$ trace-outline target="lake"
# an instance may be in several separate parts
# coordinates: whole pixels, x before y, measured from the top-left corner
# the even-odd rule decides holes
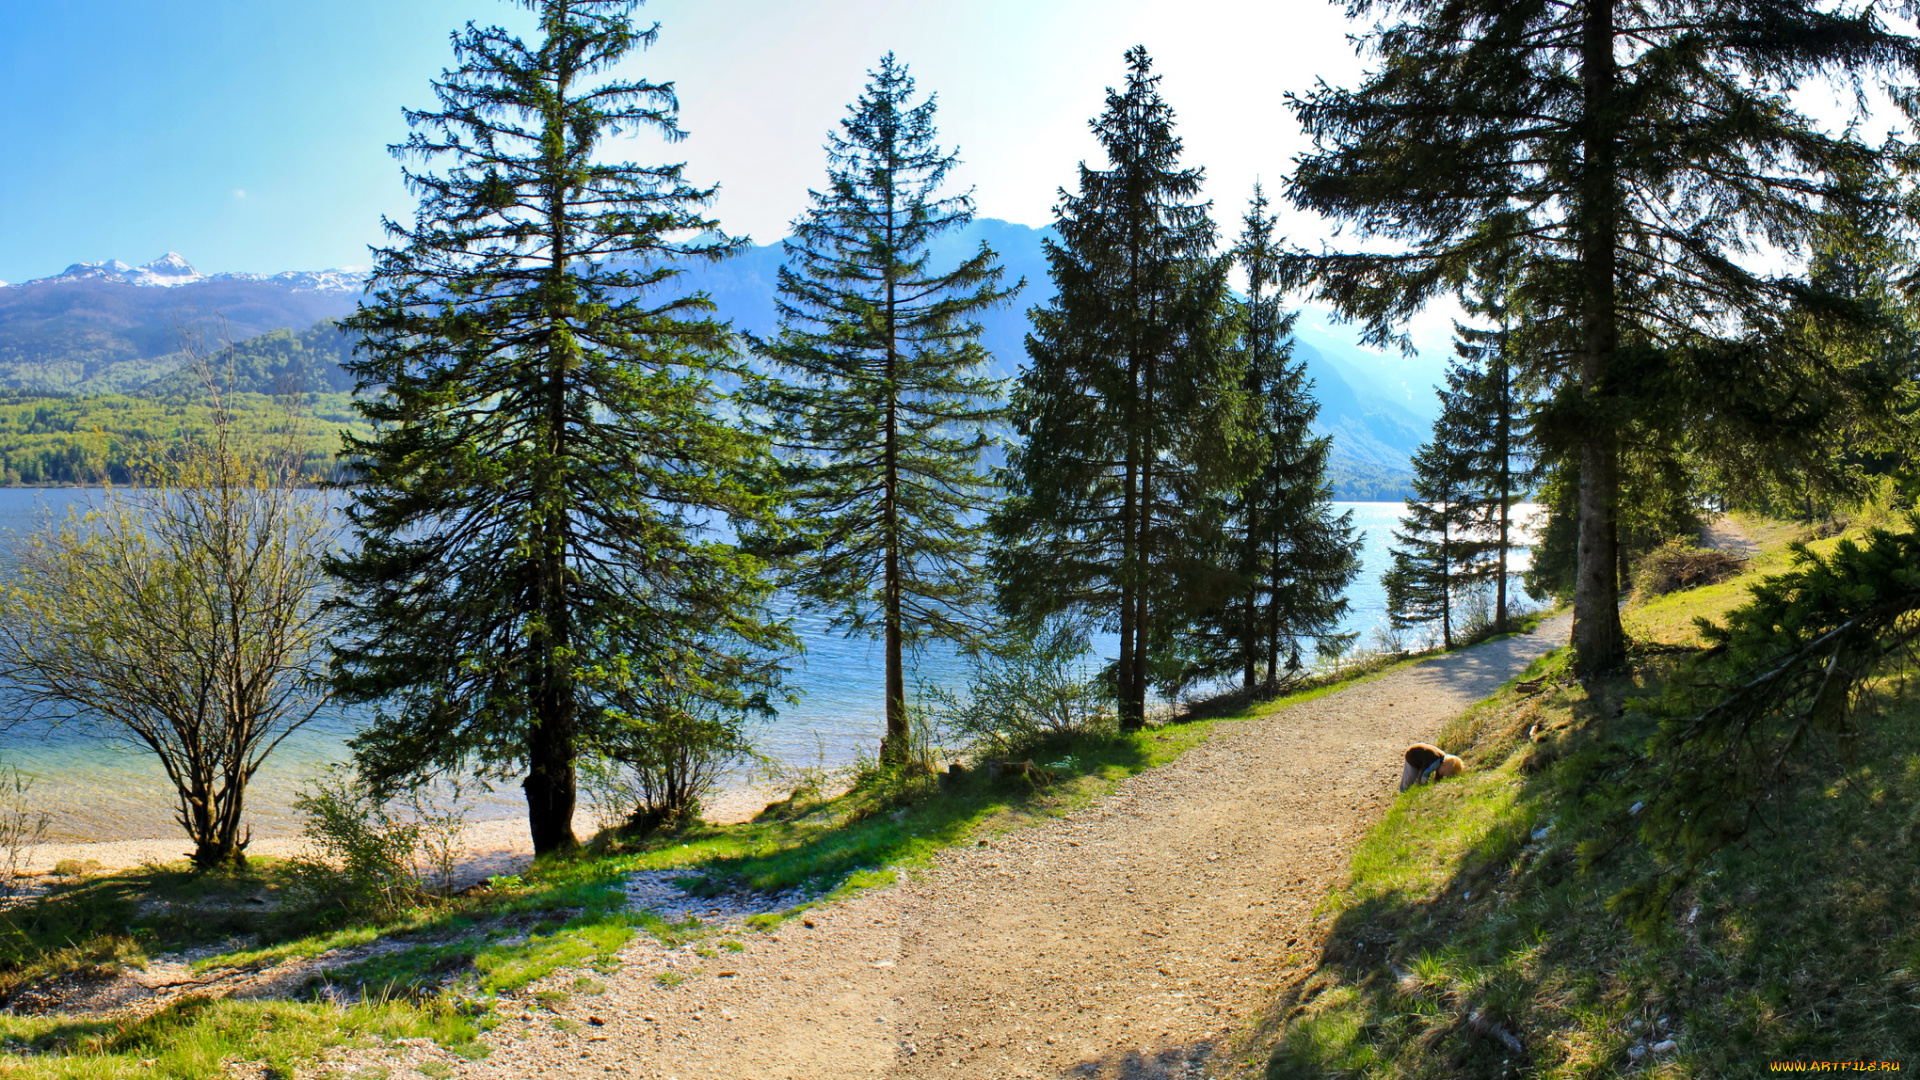
[[[55,815],[50,837],[68,840],[134,839],[178,835],[172,819],[172,790],[149,752],[77,730],[24,726],[0,734],[0,757],[34,776],[33,799]],[[828,632],[823,615],[802,614],[795,620],[806,652],[793,660],[789,681],[803,697],[761,728],[756,738],[763,752],[782,762],[841,764],[876,746],[883,726],[883,651],[877,642]],[[290,802],[300,783],[330,762],[343,760],[358,713],[337,709],[304,728],[280,747],[250,785],[248,819],[261,836],[297,830]],[[1379,577],[1388,564],[1390,534],[1404,508],[1401,503],[1341,503],[1364,534],[1363,569],[1349,593],[1352,608],[1342,628],[1359,632],[1362,648],[1385,621],[1385,598]],[[0,567],[11,567],[13,537],[32,528],[40,514],[61,515],[96,493],[78,489],[0,489]],[[912,680],[951,686],[964,685],[966,664],[949,650],[932,649],[918,659]],[[513,817],[524,810],[517,787],[509,784],[496,792],[477,796],[474,817]],[[1117,639],[1110,635],[1095,639],[1095,651],[1110,659]]]

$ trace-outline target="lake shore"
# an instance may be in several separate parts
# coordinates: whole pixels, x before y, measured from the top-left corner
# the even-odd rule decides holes
[[[63,861],[79,862],[94,871],[117,870],[180,861],[190,856],[191,842],[180,834],[166,837],[96,841],[59,840],[38,844],[24,851],[20,870],[33,875],[47,874]],[[496,875],[516,873],[532,861],[532,849],[527,818],[521,816],[473,820],[466,823],[463,853],[456,888]],[[782,795],[764,786],[725,790],[714,795],[702,817],[716,823],[744,823]],[[256,833],[247,850],[248,855],[284,858],[307,851],[305,838],[293,832]],[[576,833],[590,836],[593,826],[583,814],[576,818]]]

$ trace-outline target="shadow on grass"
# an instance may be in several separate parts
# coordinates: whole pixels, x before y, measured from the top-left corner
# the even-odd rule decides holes
[[[1476,730],[1473,774],[1404,795],[1353,855],[1353,882],[1335,898],[1324,950],[1311,971],[1281,995],[1266,1023],[1269,1080],[1328,1076],[1416,1078],[1593,1075],[1665,1065],[1681,1075],[1737,1075],[1767,1059],[1897,1060],[1920,1043],[1920,928],[1902,915],[1920,902],[1920,861],[1911,842],[1920,806],[1920,706],[1897,698],[1842,783],[1805,778],[1776,791],[1767,822],[1675,897],[1659,932],[1636,938],[1607,901],[1633,882],[1662,871],[1639,841],[1635,811],[1654,781],[1641,752],[1655,722],[1627,704],[1656,686],[1663,664],[1645,656],[1637,678],[1551,686],[1541,695],[1504,694],[1461,721],[1460,731]]]
[[[694,892],[709,895],[735,888],[773,893],[795,888],[826,895],[848,884],[871,884],[860,875],[929,855],[933,850],[958,844],[984,826],[1045,812],[1090,796],[1107,779],[1137,773],[1160,760],[1147,743],[1158,736],[1152,730],[1102,738],[1056,739],[1022,750],[1055,776],[1044,785],[1020,776],[991,780],[984,769],[974,769],[958,782],[924,776],[909,786],[871,782],[788,820],[699,826],[668,840],[686,846],[694,855],[687,867]]]

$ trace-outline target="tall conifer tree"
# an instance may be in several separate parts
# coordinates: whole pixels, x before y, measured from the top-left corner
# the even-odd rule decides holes
[[[1045,245],[1056,298],[1033,312],[1034,330],[1013,406],[1023,441],[1008,453],[1008,498],[994,520],[1002,604],[1027,619],[1070,608],[1087,612],[1120,633],[1115,682],[1123,727],[1143,725],[1146,693],[1184,620],[1197,530],[1193,516],[1204,512],[1214,494],[1231,486],[1241,422],[1241,396],[1228,354],[1227,259],[1214,255],[1215,227],[1199,195],[1203,171],[1179,166],[1181,144],[1144,46],[1127,52],[1128,75],[1123,90],[1109,90],[1104,111],[1090,124],[1108,156],[1108,169],[1080,166],[1078,194],[1062,193],[1055,217],[1060,239]]]
[[[1389,616],[1397,629],[1439,622],[1443,646],[1451,649],[1455,643],[1457,593],[1468,584],[1487,577],[1485,555],[1493,548],[1488,539],[1487,504],[1478,498],[1488,433],[1478,426],[1478,417],[1467,409],[1473,398],[1465,389],[1473,373],[1458,362],[1448,371],[1448,390],[1438,392],[1443,407],[1432,428],[1432,438],[1413,456],[1413,496],[1406,500],[1407,511],[1394,535],[1396,546],[1391,549],[1392,564],[1383,579]]]
[[[1293,360],[1291,330],[1296,314],[1282,312],[1277,284],[1280,250],[1266,194],[1257,184],[1233,254],[1247,276],[1248,292],[1239,307],[1238,361],[1247,410],[1246,473],[1236,489],[1222,502],[1220,567],[1231,574],[1216,605],[1197,620],[1198,640],[1194,649],[1203,676],[1239,672],[1244,690],[1277,686],[1283,662],[1289,671],[1301,668],[1302,644],[1325,642],[1349,607],[1344,592],[1360,569],[1351,513],[1334,514],[1327,466],[1332,439],[1310,431],[1318,410],[1304,362]]]
[[[1807,291],[1803,282],[1774,274],[1766,248],[1796,248],[1828,207],[1897,214],[1894,202],[1845,178],[1880,172],[1884,158],[1849,131],[1830,134],[1793,107],[1787,92],[1811,78],[1850,78],[1869,66],[1910,76],[1920,69],[1920,45],[1882,25],[1875,5],[1850,8],[1800,0],[1755,4],[1742,0],[1350,0],[1348,10],[1377,24],[1362,44],[1378,64],[1357,90],[1323,86],[1292,104],[1317,149],[1301,159],[1288,189],[1295,204],[1404,246],[1404,251],[1297,255],[1292,269],[1342,312],[1366,319],[1372,341],[1390,340],[1395,326],[1435,296],[1462,286],[1473,266],[1518,251],[1536,340],[1525,350],[1530,378],[1555,394],[1540,433],[1578,474],[1578,567],[1574,591],[1574,665],[1583,675],[1613,669],[1623,658],[1615,548],[1623,434],[1648,404],[1643,388],[1660,387],[1662,409],[1692,401],[1690,422],[1734,427],[1746,445],[1770,441],[1769,407],[1848,385],[1847,361],[1836,351],[1744,348],[1754,338],[1780,339],[1774,321]],[[1821,314],[1830,327],[1863,329],[1862,312],[1829,305]]]
[[[686,184],[679,166],[639,166],[602,159],[608,135],[638,129],[679,140],[673,87],[641,80],[589,81],[656,37],[632,25],[630,0],[538,0],[539,38],[528,44],[501,28],[469,26],[454,38],[457,65],[434,84],[439,107],[405,114],[414,132],[393,153],[443,167],[404,173],[421,202],[412,226],[386,223],[393,246],[377,250],[373,295],[345,325],[362,337],[352,368],[373,435],[346,437],[356,485],[348,513],[357,542],[334,562],[348,634],[335,652],[336,685],[346,698],[381,703],[376,720],[353,741],[362,770],[377,784],[476,765],[499,776],[522,771],[536,852],[572,847],[576,756],[657,700],[735,710],[761,705],[772,676],[764,651],[784,639],[760,614],[765,592],[755,563],[711,534],[717,520],[747,528],[764,519],[761,445],[720,420],[714,378],[730,362],[726,329],[708,317],[709,302],[674,289],[675,263],[732,251],[699,210],[713,192]]]
[[[1495,583],[1494,629],[1503,632],[1509,621],[1510,555],[1518,546],[1512,512],[1527,488],[1527,456],[1524,450],[1531,430],[1526,405],[1516,383],[1512,353],[1522,338],[1514,332],[1511,267],[1495,264],[1477,271],[1461,298],[1467,313],[1491,324],[1483,327],[1456,324],[1456,350],[1460,358],[1449,375],[1449,389],[1440,392],[1444,415],[1457,432],[1465,458],[1466,487],[1462,495],[1477,538],[1482,542],[1481,563],[1474,575]]]
[[[784,453],[793,520],[809,543],[793,569],[800,592],[833,610],[837,626],[875,633],[885,644],[886,730],[880,754],[884,762],[904,761],[908,748],[904,651],[923,638],[965,639],[984,592],[980,548],[991,489],[978,464],[1004,409],[1001,384],[984,374],[989,357],[978,341],[978,313],[1005,301],[1021,285],[1001,289],[998,256],[985,244],[954,268],[933,266],[932,242],[973,219],[972,197],[939,192],[958,157],[935,144],[935,97],[916,102],[909,70],[888,53],[828,144],[828,183],[812,194],[813,208],[795,226],[779,278],[781,333],[773,340],[752,343],[776,375],[754,393],[772,439]]]

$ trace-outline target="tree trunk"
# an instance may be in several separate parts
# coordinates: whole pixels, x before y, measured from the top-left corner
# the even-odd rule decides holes
[[[555,707],[558,703],[550,699],[543,702],[528,741],[529,772],[523,783],[528,805],[531,837],[536,855],[571,850],[579,845],[571,827],[577,799],[574,763],[576,757],[570,710]]]
[[[1139,449],[1139,500],[1138,517],[1136,613],[1134,622],[1137,641],[1134,658],[1135,670],[1131,688],[1132,696],[1121,719],[1122,730],[1138,730],[1145,727],[1145,700],[1148,687],[1151,601],[1154,580],[1152,543],[1154,530],[1153,467],[1156,452],[1153,438],[1156,404],[1154,390],[1154,357],[1150,353],[1142,359],[1137,418],[1140,430]]]
[[[1618,483],[1617,438],[1602,399],[1608,366],[1618,341],[1616,301],[1616,258],[1617,246],[1613,94],[1616,78],[1612,0],[1590,0],[1584,19],[1582,68],[1586,125],[1583,188],[1578,224],[1585,304],[1579,371],[1586,426],[1581,436],[1578,544],[1572,640],[1575,673],[1584,678],[1616,670],[1624,658],[1624,640],[1619,618],[1614,519]]]
[[[1258,620],[1258,594],[1255,588],[1249,587],[1245,597],[1242,626],[1243,678],[1243,690],[1251,694],[1257,684],[1258,642],[1260,631]]]
[[[1504,325],[1500,343],[1500,350],[1495,359],[1499,372],[1498,386],[1499,400],[1497,447],[1499,457],[1499,531],[1498,538],[1495,631],[1503,633],[1507,630],[1508,561],[1512,478],[1510,469],[1511,457],[1511,420],[1513,408],[1510,390],[1510,371],[1505,353],[1507,338]]]
[[[909,757],[910,734],[905,699],[903,644],[901,542],[898,500],[898,362],[896,312],[897,298],[892,266],[886,268],[887,307],[885,328],[886,340],[884,461],[883,468],[883,527],[885,531],[884,604],[885,633],[886,727],[880,754],[882,765],[903,766]],[[888,192],[888,259],[893,258],[892,188]]]
[[[528,773],[522,784],[528,801],[531,838],[536,855],[571,850],[579,845],[571,826],[577,798],[575,770],[575,700],[570,671],[570,621],[566,557],[570,527],[563,469],[567,421],[567,392],[571,355],[564,313],[550,312],[550,337],[544,348],[545,370],[540,373],[545,392],[544,461],[537,465],[533,484],[540,516],[530,538],[535,564],[535,606],[538,616],[529,644],[532,655],[531,687],[533,721],[526,743]],[[566,219],[568,207],[564,157],[570,138],[557,112],[547,117],[548,176],[557,177],[548,187],[546,205],[550,267],[556,295],[562,292],[571,249]],[[564,97],[569,79],[564,72],[558,81],[558,94]]]
[[[197,770],[188,791],[183,792],[183,821],[196,845],[190,860],[197,871],[244,864],[244,844],[237,839],[240,804],[236,793],[230,803],[217,797],[212,778]]]

